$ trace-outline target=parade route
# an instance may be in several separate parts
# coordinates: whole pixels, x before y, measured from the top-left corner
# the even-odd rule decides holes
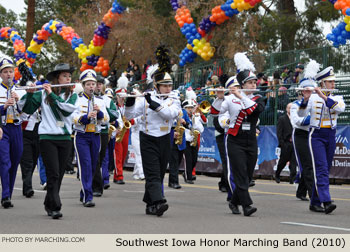
[[[165,194],[169,204],[169,210],[161,217],[149,216],[145,214],[145,205],[142,201],[144,186],[144,181],[136,181],[132,179],[132,172],[125,171],[125,185],[117,185],[112,182],[110,187],[101,198],[94,198],[96,208],[84,208],[79,200],[80,181],[77,180],[76,175],[65,175],[62,185],[61,194],[63,219],[53,220],[47,216],[43,206],[45,192],[40,189],[38,176],[36,170],[33,177],[33,184],[35,191],[35,195],[29,199],[22,196],[21,185],[21,174],[18,172],[14,193],[12,200],[15,208],[7,209],[0,208],[0,233],[5,234],[29,233],[40,234],[151,234],[159,233],[164,234],[236,234],[243,233],[252,234],[256,233],[265,234],[307,234],[350,233],[350,221],[348,217],[350,206],[349,185],[330,185],[330,191],[337,208],[332,214],[328,215],[321,213],[310,212],[308,208],[310,203],[298,200],[295,196],[295,186],[285,183],[277,184],[273,181],[265,180],[256,180],[256,186],[250,189],[253,201],[258,210],[252,217],[246,217],[242,215],[233,215],[229,209],[226,200],[226,194],[219,191],[217,185],[219,178],[199,175],[194,185],[185,184],[181,175],[179,179],[183,188],[176,190],[165,186]]]

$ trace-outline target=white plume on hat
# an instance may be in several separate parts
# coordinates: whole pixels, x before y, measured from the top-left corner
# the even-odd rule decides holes
[[[254,65],[249,59],[246,55],[246,52],[242,53],[236,53],[234,57],[234,61],[236,66],[239,71],[249,70],[253,72],[256,70]]]
[[[310,60],[310,61],[306,66],[304,72],[304,78],[310,78],[314,79],[320,68],[320,64],[318,63],[314,60]]]
[[[128,83],[129,82],[127,77],[126,76],[122,74],[122,76],[118,79],[117,84],[117,88],[120,89],[127,89]]]
[[[153,81],[153,77],[152,79],[153,74],[157,71],[155,70],[158,70],[158,64],[153,64],[155,65],[150,65],[147,70],[147,84],[152,83]]]

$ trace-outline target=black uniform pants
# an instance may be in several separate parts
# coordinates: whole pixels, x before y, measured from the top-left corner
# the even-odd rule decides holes
[[[290,182],[294,181],[294,179],[296,175],[296,160],[292,142],[285,142],[281,147],[280,159],[279,159],[276,172],[276,177],[279,177],[281,172],[286,165],[289,160],[290,179]]]
[[[179,175],[179,166],[181,162],[184,151],[182,150],[181,152],[178,148],[178,144],[177,146],[174,142],[171,147],[171,155],[169,163],[169,184],[171,183],[175,184],[179,184],[178,173]]]
[[[306,196],[307,192],[311,199],[312,194],[312,189],[314,181],[312,161],[308,143],[308,136],[309,132],[304,130],[299,129],[295,129],[293,133],[294,145],[296,154],[296,158],[299,168],[301,171],[301,177],[298,188],[296,194],[297,197]]]
[[[198,146],[191,146],[191,142],[186,142],[186,149],[184,150],[185,162],[185,169],[184,173],[186,181],[187,180],[192,180],[192,173],[193,169],[196,165],[198,157]]]
[[[163,193],[163,181],[166,170],[170,159],[171,152],[170,133],[160,137],[156,137],[148,135],[140,131],[140,145],[142,160],[146,183],[145,186],[145,191],[144,195],[143,200],[148,206],[151,205],[162,202],[166,202]]]
[[[74,138],[71,138],[71,151],[69,155],[69,158],[67,160],[66,171],[74,171],[74,167],[73,162],[75,153],[74,146]]]
[[[227,160],[225,146],[225,135],[223,134],[219,134],[221,135],[216,136],[216,141],[218,148],[222,164],[222,168],[221,179],[219,183],[219,188],[224,187],[226,187],[227,191],[230,191],[229,186],[227,178],[228,176],[227,164]]]
[[[67,160],[71,151],[71,140],[40,140],[40,149],[43,161],[46,168],[47,182],[47,192],[44,203],[45,206],[52,211],[59,211],[61,208],[61,202],[59,194],[61,184],[65,171]]]
[[[101,143],[101,147],[99,155],[99,157],[93,178],[92,186],[93,192],[98,192],[103,193],[103,187],[104,185],[102,177],[102,163],[104,159],[106,152],[106,151],[108,144],[108,133],[101,133],[100,135]]]
[[[39,124],[37,123],[32,131],[23,130],[23,152],[20,164],[22,176],[23,186],[22,192],[25,196],[29,191],[33,190],[32,185],[32,176],[35,168],[37,164],[37,162],[39,155],[39,141],[38,128]]]
[[[232,195],[231,202],[236,205],[248,206],[253,204],[252,200],[248,191],[249,187],[250,179],[254,171],[257,159],[257,141],[255,136],[233,136],[228,133],[227,140],[227,147],[230,165],[230,168],[234,178],[235,188]]]

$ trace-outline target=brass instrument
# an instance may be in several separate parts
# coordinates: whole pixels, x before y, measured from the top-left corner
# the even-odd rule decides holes
[[[195,114],[193,114],[192,117],[192,126],[190,134],[194,137],[193,138],[190,144],[190,146],[194,146],[193,147],[197,146],[198,140],[198,138],[200,133],[199,131],[194,129],[193,126],[194,126]]]
[[[182,110],[179,114],[176,127],[175,126],[174,132],[178,133],[176,138],[175,139],[175,144],[177,145],[181,145],[183,141],[183,135],[185,131],[185,127],[183,127],[181,123],[182,115]]]
[[[7,122],[12,123],[18,123],[20,120],[17,113],[16,114],[15,107],[12,105],[7,108]],[[11,91],[14,84],[12,80],[10,79],[8,79],[8,81],[7,86],[8,84],[7,95],[8,99],[12,97]]]
[[[124,115],[123,117],[123,123],[124,125],[120,132],[116,137],[116,142],[118,143],[122,142],[122,141],[127,130],[131,128],[131,124],[130,121],[128,121],[125,117]]]
[[[205,100],[203,100],[199,105],[198,110],[199,110],[204,114],[210,113],[209,112],[211,108],[211,105],[209,101]]]
[[[109,125],[108,132],[108,142],[109,142],[111,138],[113,133],[117,131],[116,127],[112,125]]]

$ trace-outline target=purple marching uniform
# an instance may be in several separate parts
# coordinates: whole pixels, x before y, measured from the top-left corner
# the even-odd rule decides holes
[[[329,191],[329,171],[331,167],[336,145],[335,138],[338,113],[339,114],[345,111],[345,104],[342,96],[334,96],[328,92],[323,92],[327,97],[326,101],[316,94],[312,94],[307,102],[302,101],[298,111],[298,116],[307,116],[309,112],[311,117],[310,120],[309,147],[311,154],[314,173],[314,178],[315,182],[313,188],[311,200],[311,206],[320,206],[323,202],[325,206],[331,203],[331,197]]]
[[[93,124],[89,118],[88,120],[88,113],[92,111],[93,107],[92,100],[85,92],[78,98],[78,110],[73,114],[74,126],[74,144],[77,155],[77,161],[82,187],[80,194],[81,201],[85,204],[92,201],[93,197],[92,183],[93,175],[95,171],[100,151],[100,139],[101,123],[108,124],[109,118],[104,102],[101,98],[95,97],[94,100],[95,104],[99,106],[100,110],[97,114],[97,119],[96,124]]]
[[[9,108],[5,109],[4,110],[5,102],[10,98],[8,90],[13,87],[9,87],[3,81],[0,86],[0,107],[1,119],[2,123],[3,137],[0,141],[0,171],[2,190],[1,204],[5,207],[3,204],[3,202],[11,200],[12,195],[16,177],[18,166],[20,162],[23,150],[23,141],[20,115],[21,111],[18,105],[14,105],[14,114],[8,114]],[[20,97],[22,95],[17,91],[15,91]]]

